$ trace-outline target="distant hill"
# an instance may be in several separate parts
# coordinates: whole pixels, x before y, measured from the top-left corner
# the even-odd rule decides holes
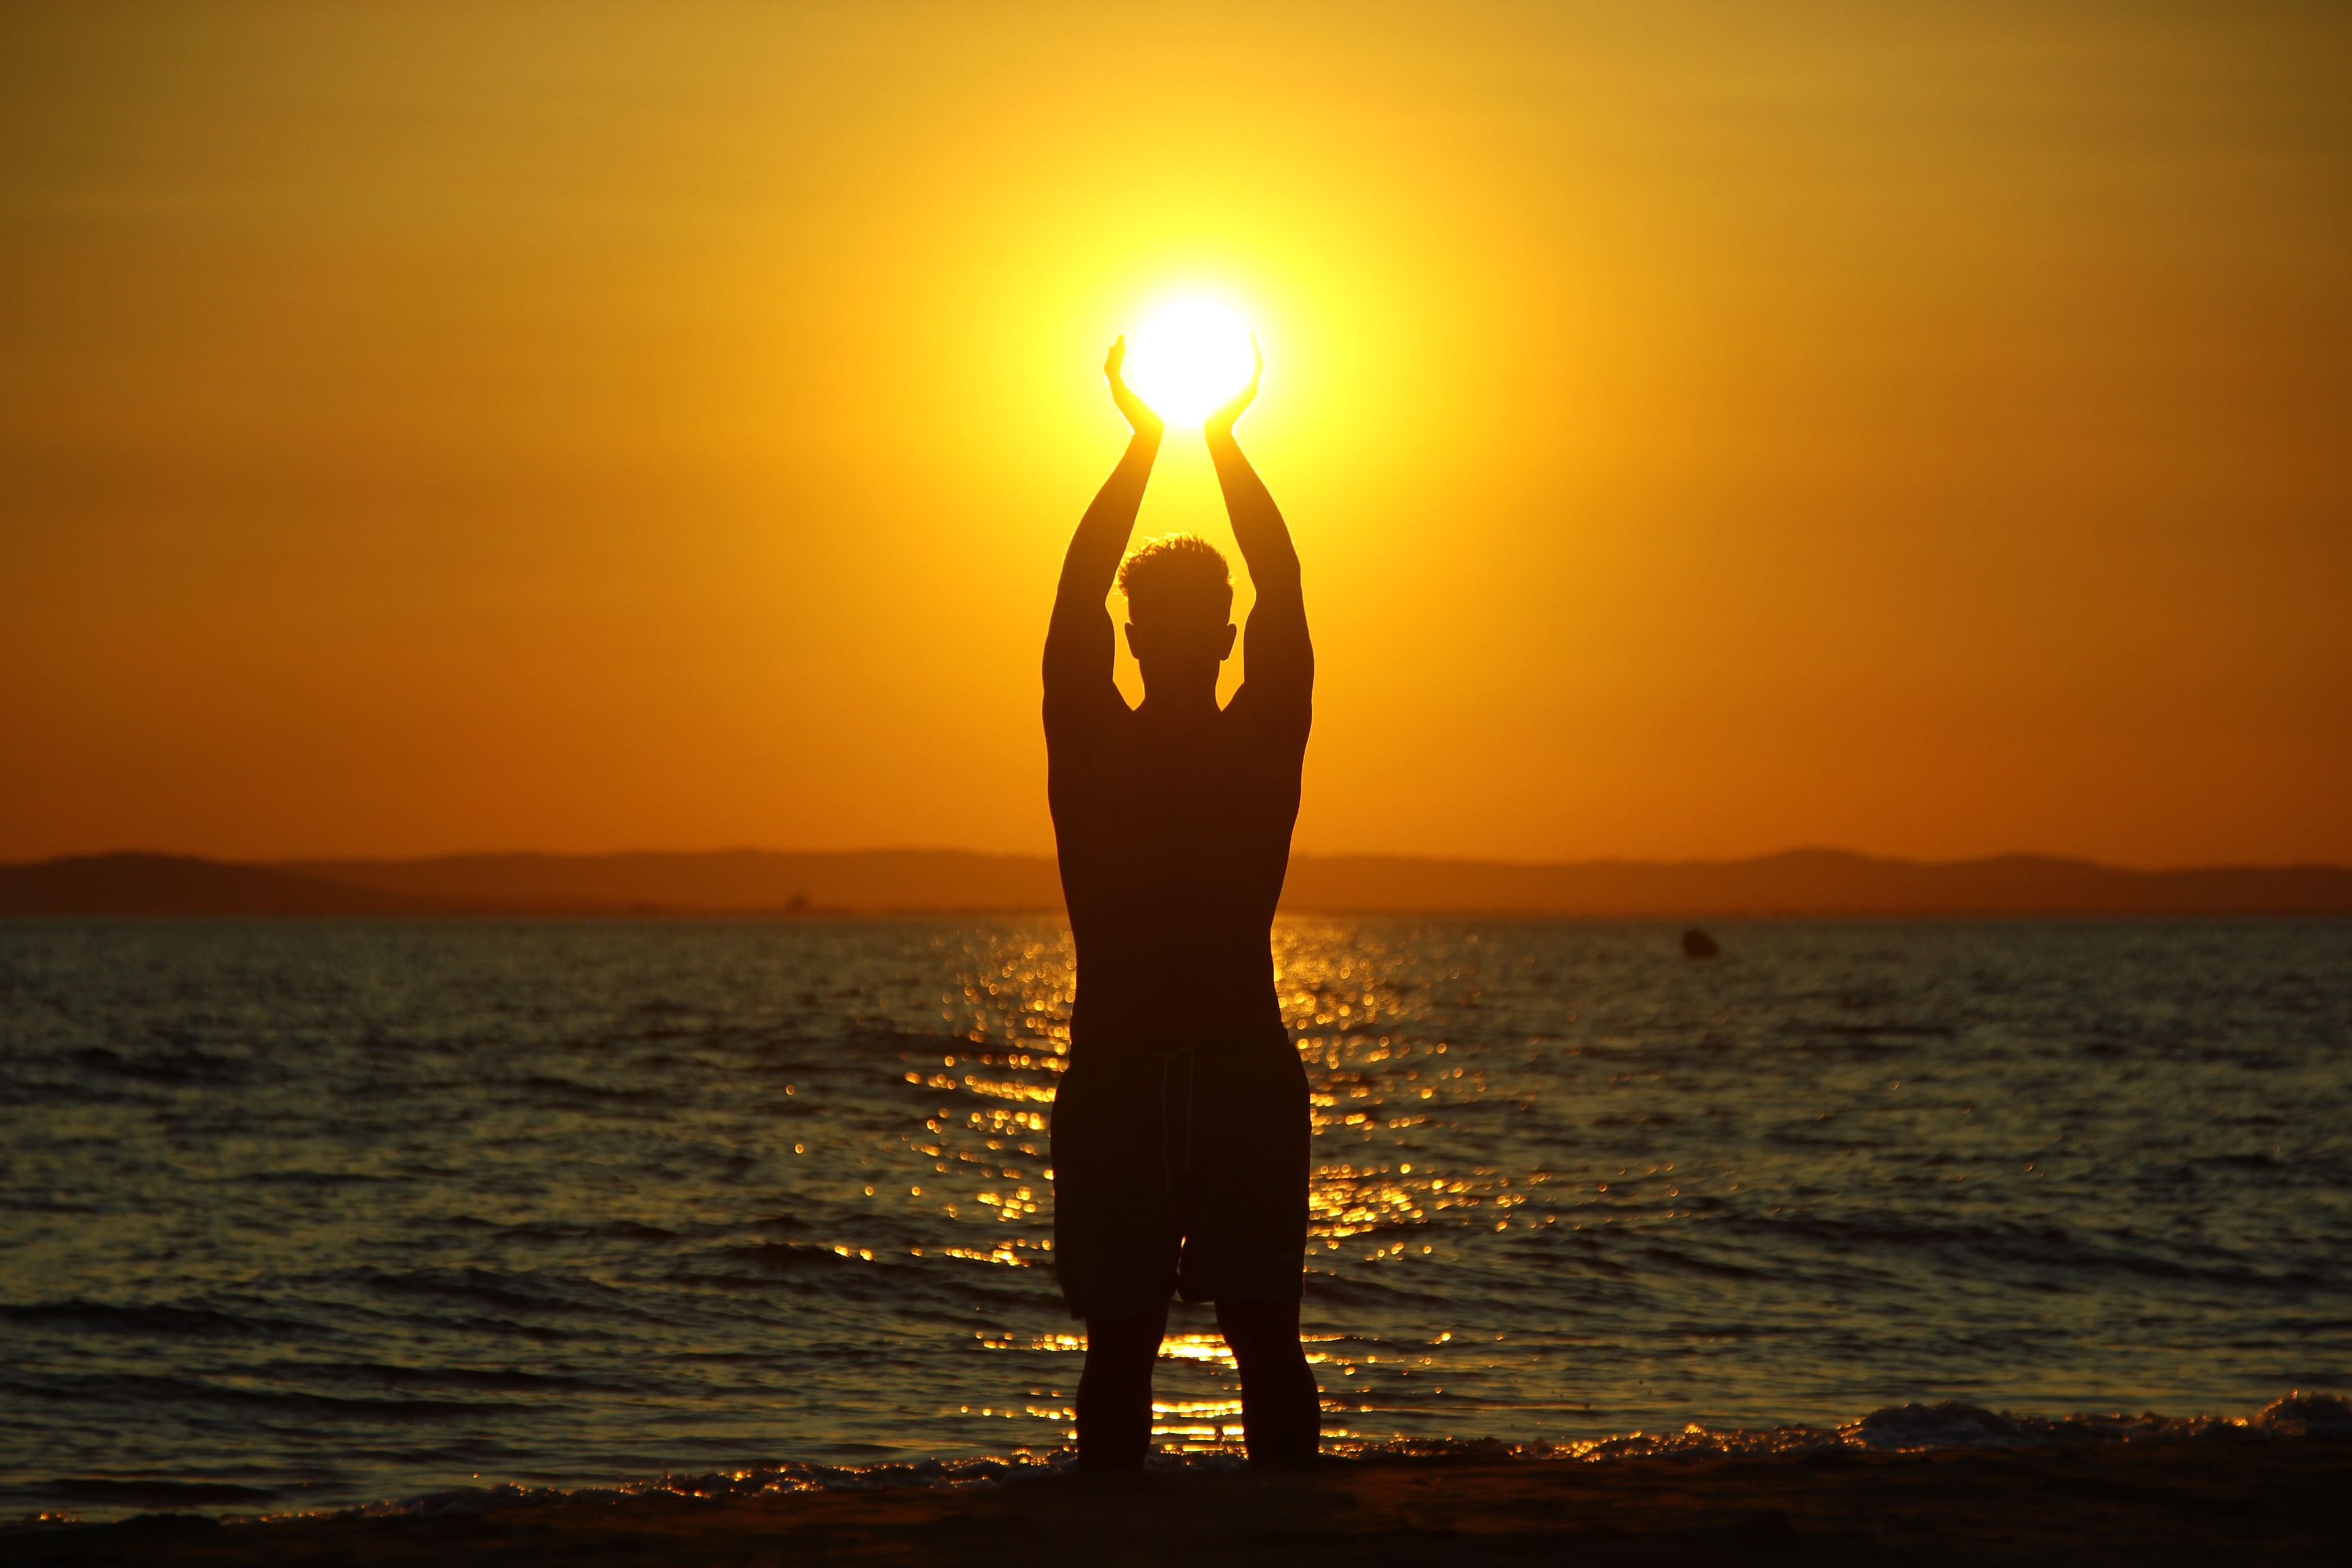
[[[1057,870],[1050,858],[936,849],[808,853],[741,850],[688,853],[644,852],[583,856],[519,853],[463,855],[409,860],[336,860],[286,863],[278,868],[309,878],[454,905],[563,912],[692,912],[1060,911],[1062,900]]]
[[[1050,858],[924,849],[814,853],[740,851],[591,855],[490,854],[402,860],[330,860],[253,866],[157,855],[104,855],[0,868],[0,914],[257,915],[536,914],[802,914],[1060,911],[1059,879]],[[2074,859],[2022,855],[1932,864],[1828,850],[1801,850],[1735,861],[1528,864],[1373,856],[1295,856],[1283,904],[1289,911],[1610,918],[1672,917],[2352,915],[2352,869],[2322,866],[2131,871]]]
[[[395,893],[300,875],[278,868],[152,853],[121,853],[61,858],[29,865],[0,867],[0,915],[279,916],[375,915],[423,912],[418,901]]]

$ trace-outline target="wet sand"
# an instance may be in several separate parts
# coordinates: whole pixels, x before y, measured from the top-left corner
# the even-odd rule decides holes
[[[1191,1472],[1108,1484],[1059,1476],[969,1490],[877,1489],[698,1498],[684,1489],[526,1502],[483,1511],[218,1524],[181,1516],[0,1531],[0,1559],[16,1564],[1077,1564],[1524,1563],[2161,1563],[2327,1561],[2352,1537],[2352,1443],[2336,1437],[2244,1436],[1988,1451],[1664,1456],[1612,1461],[1408,1459],[1333,1463],[1310,1473]]]

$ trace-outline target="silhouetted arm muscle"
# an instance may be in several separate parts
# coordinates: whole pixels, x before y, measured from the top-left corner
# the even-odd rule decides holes
[[[1104,367],[1114,401],[1129,421],[1133,435],[1123,455],[1081,520],[1065,558],[1047,637],[1044,662],[1045,707],[1049,733],[1066,719],[1108,703],[1125,707],[1114,685],[1115,632],[1105,603],[1129,539],[1160,443],[1162,426],[1157,416],[1128,389],[1123,379],[1124,338],[1114,343]]]
[[[1272,497],[1234,440],[1229,423],[1222,427],[1213,424],[1206,433],[1233,529],[1256,593],[1244,637],[1245,689],[1255,693],[1254,700],[1306,705],[1313,684],[1313,658],[1304,606],[1299,560],[1285,521]]]
[[[1112,687],[1115,648],[1114,626],[1105,603],[1129,542],[1159,447],[1159,435],[1138,432],[1084,516],[1066,554],[1046,641],[1044,675],[1049,712],[1059,701],[1084,700]]]

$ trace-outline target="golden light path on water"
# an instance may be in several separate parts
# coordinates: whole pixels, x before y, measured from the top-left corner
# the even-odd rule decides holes
[[[1402,993],[1356,930],[1340,942],[1313,922],[1284,921],[1276,933],[1276,979],[1285,1021],[1308,1069],[1318,1161],[1310,1185],[1309,1259],[1343,1254],[1362,1265],[1437,1257],[1449,1231],[1559,1226],[1559,1212],[1514,1216],[1556,1174],[1547,1169],[1439,1168],[1394,1153],[1399,1141],[1491,1093],[1486,1067],[1449,1040],[1404,1032],[1427,1008]],[[968,1199],[942,1198],[938,1212],[953,1221],[976,1206],[1025,1230],[989,1247],[935,1247],[929,1254],[1014,1268],[1051,1266],[1048,1120],[1057,1076],[1069,1066],[1069,1010],[1075,989],[1074,958],[1065,937],[995,945],[939,1004],[940,1024],[971,1047],[904,1070],[905,1083],[952,1093],[979,1108],[928,1118],[906,1146],[939,1176],[979,1174],[994,1178]],[[1351,1345],[1344,1333],[1308,1330],[1309,1359],[1324,1386],[1327,1436],[1342,1440],[1391,1436],[1351,1424],[1376,1408],[1350,1395],[1348,1384],[1373,1368],[1400,1378],[1432,1370],[1455,1334],[1437,1329],[1417,1351]],[[1171,1448],[1218,1452],[1239,1443],[1239,1400],[1225,1395],[1157,1400],[1153,1432]],[[1175,1329],[1162,1345],[1163,1371],[1215,1372],[1235,1392],[1233,1358],[1216,1332]],[[1081,1334],[977,1334],[982,1348],[1080,1359],[1086,1344]],[[957,1415],[1070,1423],[1076,1414],[1066,1404],[958,1407]],[[1653,1217],[1673,1219],[1681,1188],[1671,1181],[1642,1200]],[[1609,1182],[1593,1184],[1591,1200],[1622,1215]],[[1037,1394],[1074,1392],[1076,1365],[1066,1377]],[[1671,1163],[1646,1164],[1640,1179],[1672,1173]],[[1363,1155],[1334,1158],[1353,1145]]]

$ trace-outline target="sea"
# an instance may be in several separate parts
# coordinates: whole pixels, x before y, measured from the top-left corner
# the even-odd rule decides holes
[[[1058,920],[0,921],[0,1518],[178,1509],[247,1514],[331,1509],[461,1487],[576,1487],[780,1466],[843,1476],[977,1456],[1047,1457],[1069,1443],[1083,1341],[1053,1278],[1049,1116],[1066,1055],[1073,953]],[[2352,923],[1728,922],[1709,927],[1719,958],[1687,958],[1679,924],[1285,918],[1274,932],[1280,998],[1313,1089],[1316,1163],[1304,1318],[1332,1447],[1475,1440],[1575,1446],[1640,1434],[1827,1429],[1906,1409],[2244,1415],[2287,1392],[2352,1388]],[[1231,1454],[1239,1439],[1238,1385],[1207,1308],[1178,1307],[1156,1384],[1158,1439],[1171,1453]]]

